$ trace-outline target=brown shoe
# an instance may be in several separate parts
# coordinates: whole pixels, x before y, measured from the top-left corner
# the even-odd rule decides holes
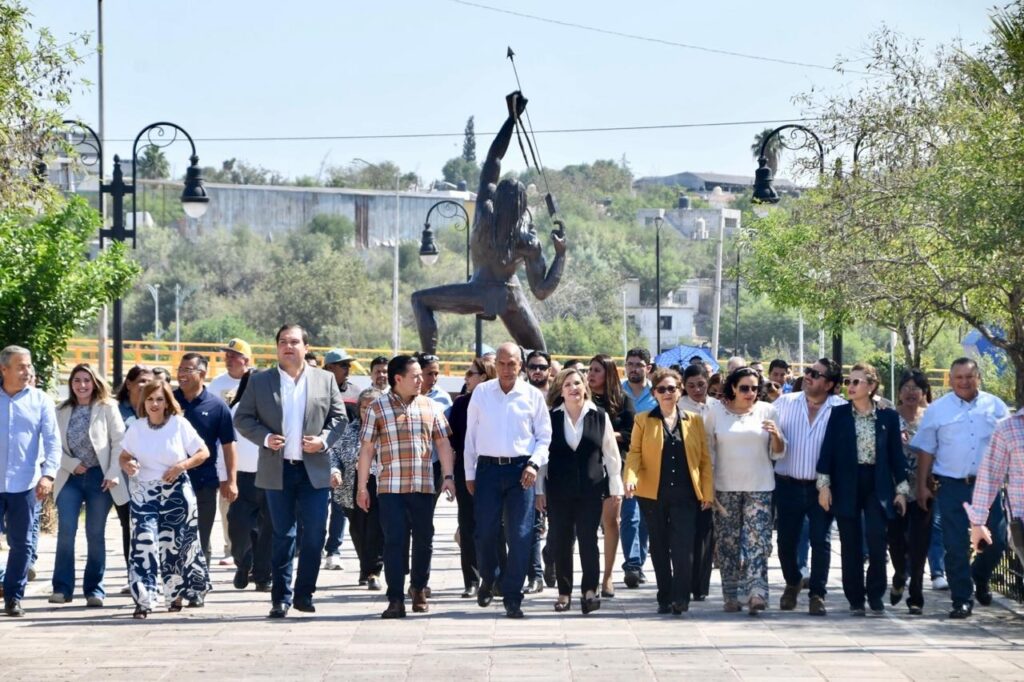
[[[792,585],[787,585],[780,599],[780,609],[784,611],[794,610],[797,605],[797,600],[801,589],[801,585],[790,586]]]
[[[391,619],[404,618],[406,615],[404,600],[398,599],[390,602],[388,608],[380,615],[384,619]]]
[[[823,597],[816,595],[811,595],[809,602],[809,614],[816,616],[823,616],[827,615],[827,611]]]
[[[425,613],[429,611],[429,606],[427,601],[427,597],[423,589],[411,589],[412,597],[412,609],[414,613]]]
[[[736,613],[741,611],[742,607],[739,601],[735,599],[729,599],[724,602],[723,610],[728,613]]]

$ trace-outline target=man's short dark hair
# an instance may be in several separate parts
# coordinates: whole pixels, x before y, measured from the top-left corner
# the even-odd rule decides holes
[[[825,379],[832,382],[832,390],[834,390],[836,386],[840,386],[842,383],[842,367],[834,361],[826,357],[817,359],[817,363],[821,364],[826,367]]]
[[[699,363],[703,363],[704,359],[702,355],[696,354],[689,358],[688,363],[691,364]]]
[[[402,354],[394,357],[388,363],[388,380],[389,386],[393,389],[396,383],[396,377],[400,375],[404,375],[408,370],[412,364],[419,364],[418,358],[414,356]]]
[[[682,373],[684,385],[689,378],[701,376],[708,380],[709,376],[706,369],[703,365],[689,364]]]
[[[302,339],[304,345],[309,345],[309,336],[307,331],[299,324],[285,324],[279,328],[275,336],[275,344],[279,343],[281,334],[285,331],[293,329],[297,329],[300,330]]]
[[[370,362],[371,372],[373,368],[379,365],[388,365],[389,359],[385,356],[375,356]]]
[[[528,364],[530,360],[535,357],[542,357],[549,366],[551,362],[550,354],[544,351],[540,350],[533,350],[527,355],[526,360],[524,364]]]
[[[197,360],[197,368],[204,372],[204,373],[208,371],[208,361],[206,357],[200,353],[196,352],[186,352],[181,358],[180,362],[187,362],[193,360]]]
[[[780,368],[784,370],[789,371],[790,367],[786,361],[782,359],[776,358],[770,362],[768,370],[769,374],[777,368]]]
[[[636,357],[642,359],[645,364],[650,365],[651,363],[651,356],[649,351],[644,348],[637,347],[629,350],[626,355],[627,360],[631,357]]]
[[[951,363],[950,372],[951,373],[959,366],[967,366],[973,369],[974,374],[980,376],[980,369],[976,360],[968,357],[961,357],[956,359]]]
[[[414,357],[419,364],[423,367],[427,365],[436,363],[440,364],[440,358],[435,354],[420,351]]]

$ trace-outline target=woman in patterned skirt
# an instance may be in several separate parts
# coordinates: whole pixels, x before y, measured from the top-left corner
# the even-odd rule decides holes
[[[122,469],[128,474],[132,525],[130,580],[132,595],[136,603],[134,618],[143,620],[151,611],[158,596],[157,577],[162,576],[165,595],[170,601],[169,612],[181,611],[184,597],[189,600],[189,605],[201,605],[203,597],[210,588],[207,565],[199,542],[196,499],[186,471],[199,465],[210,456],[202,438],[182,415],[167,383],[160,381],[146,384],[140,396],[143,415],[129,427],[124,439],[120,462]]]

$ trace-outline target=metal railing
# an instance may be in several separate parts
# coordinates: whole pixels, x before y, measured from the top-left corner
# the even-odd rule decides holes
[[[1017,602],[1024,602],[1024,568],[1012,548],[1007,548],[996,567],[993,573],[990,583],[992,589]]]

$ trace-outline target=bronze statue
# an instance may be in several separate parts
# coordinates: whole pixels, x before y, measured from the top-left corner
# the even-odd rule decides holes
[[[517,90],[506,97],[509,115],[492,144],[482,168],[471,237],[471,255],[475,270],[469,282],[444,285],[414,292],[412,301],[423,352],[436,353],[438,335],[435,311],[478,315],[487,321],[500,317],[515,342],[525,348],[546,350],[545,343],[538,323],[531,310],[516,273],[519,264],[524,263],[530,290],[540,300],[547,298],[557,287],[564,268],[566,244],[564,224],[559,219],[553,221],[558,228],[550,233],[556,257],[548,270],[540,240],[532,224],[526,218],[527,203],[526,190],[522,183],[509,179],[499,180],[501,161],[507,150],[517,121],[525,110],[527,100]]]

